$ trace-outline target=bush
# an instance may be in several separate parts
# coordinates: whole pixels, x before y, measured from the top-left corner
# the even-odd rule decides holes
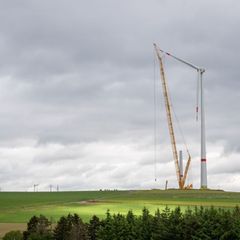
[[[3,240],[23,240],[23,234],[19,231],[11,231],[7,233],[6,233],[3,238]]]

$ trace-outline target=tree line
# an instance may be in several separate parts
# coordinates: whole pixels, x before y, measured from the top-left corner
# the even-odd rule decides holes
[[[167,207],[162,211],[157,210],[154,214],[150,214],[149,210],[144,208],[141,215],[136,215],[130,210],[126,215],[120,214],[111,214],[108,210],[104,219],[100,219],[95,215],[85,224],[80,217],[76,214],[61,217],[57,224],[53,224],[44,216],[33,216],[29,221],[27,225],[27,230],[23,232],[17,231],[11,231],[4,236],[2,240],[91,240],[179,240],[235,240],[240,239],[240,208],[236,207],[232,210],[211,207],[211,208],[196,207],[195,209],[189,209],[184,212],[178,207],[172,210]]]

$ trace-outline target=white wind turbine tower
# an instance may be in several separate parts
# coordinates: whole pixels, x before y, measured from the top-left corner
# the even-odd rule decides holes
[[[165,54],[186,65],[196,70],[197,71],[198,79],[199,83],[200,81],[200,104],[201,124],[201,189],[206,189],[207,187],[207,167],[206,150],[205,123],[205,117],[204,102],[204,98],[203,79],[203,74],[205,71],[206,70],[202,68],[194,65],[173,55],[158,48],[158,50]],[[198,94],[199,88],[197,91],[197,108],[196,106],[197,120],[198,118]]]

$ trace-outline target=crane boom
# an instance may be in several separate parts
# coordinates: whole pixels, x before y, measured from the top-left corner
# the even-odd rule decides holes
[[[188,159],[184,172],[184,176],[181,176],[180,171],[179,164],[179,160],[177,150],[175,137],[172,119],[171,106],[168,91],[165,75],[162,58],[159,52],[159,51],[167,54],[170,55],[170,54],[163,51],[158,48],[156,44],[154,44],[154,47],[159,61],[160,67],[160,71],[162,83],[163,91],[167,116],[169,132],[171,141],[172,149],[174,160],[176,172],[178,183],[180,189],[189,188],[191,188],[192,185],[185,187],[185,183],[191,161],[191,157],[189,152],[187,148]],[[172,55],[171,56],[180,61],[196,69],[198,69],[197,67],[191,64],[187,63],[187,62],[176,57]]]
[[[191,161],[191,157],[188,151],[188,160],[185,168],[184,173],[182,180],[182,186],[184,187],[186,180],[187,176]]]
[[[154,44],[154,46],[159,62],[160,66],[160,70],[162,82],[163,92],[165,103],[166,110],[168,123],[169,132],[171,141],[172,149],[174,160],[177,178],[179,186],[179,188],[182,188],[180,173],[179,165],[178,156],[176,145],[175,137],[172,120],[172,116],[171,109],[170,100],[168,94],[168,90],[164,72],[163,63],[162,59],[160,55],[156,44]]]

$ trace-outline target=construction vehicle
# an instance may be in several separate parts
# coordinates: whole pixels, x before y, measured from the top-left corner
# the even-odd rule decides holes
[[[192,184],[186,185],[186,181],[191,161],[191,157],[188,148],[186,147],[188,158],[184,171],[183,172],[182,158],[180,162],[177,149],[174,130],[172,118],[172,113],[170,100],[168,90],[167,81],[166,81],[164,69],[162,56],[161,55],[161,51],[155,43],[154,46],[159,63],[160,67],[160,71],[162,87],[165,105],[167,118],[169,132],[171,143],[174,161],[175,165],[176,173],[179,189],[190,189],[192,188]]]

